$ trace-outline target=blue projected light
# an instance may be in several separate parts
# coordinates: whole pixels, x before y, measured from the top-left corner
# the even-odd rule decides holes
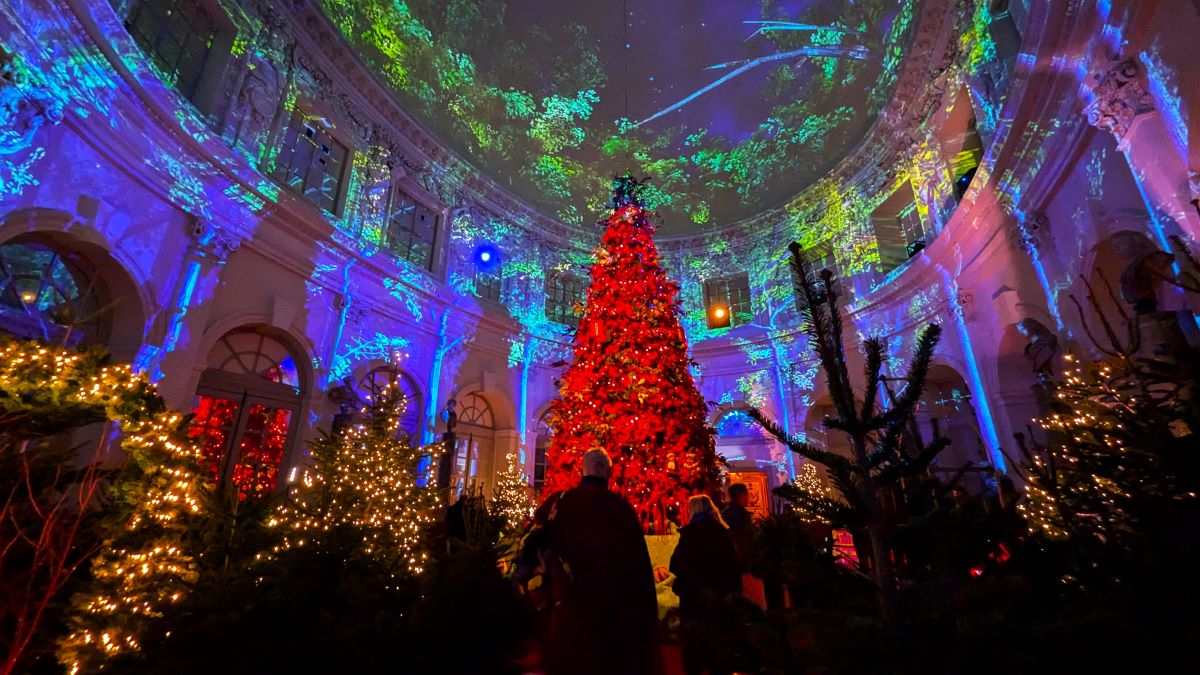
[[[478,245],[473,252],[473,262],[480,271],[488,272],[499,268],[502,256],[498,248],[492,243]]]

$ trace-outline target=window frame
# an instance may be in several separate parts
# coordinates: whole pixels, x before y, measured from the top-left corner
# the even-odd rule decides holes
[[[544,309],[544,315],[549,321],[575,329],[578,328],[581,316],[574,311],[575,303],[586,304],[586,294],[589,282],[586,278],[565,272],[554,272],[545,276],[544,292],[546,297]],[[578,289],[578,296],[568,297],[568,290]],[[570,307],[558,302],[560,294],[562,301],[572,300]],[[570,286],[564,285],[569,282]]]
[[[222,98],[222,84],[233,58],[232,50],[239,31],[226,10],[215,0],[195,0],[194,5],[206,14],[215,27],[202,65],[199,70],[191,94],[180,89],[178,67],[171,74],[175,79],[169,82],[164,80],[165,84],[175,91],[202,116],[207,117],[215,113]],[[120,21],[130,38],[147,59],[161,71],[166,70],[157,62],[162,56],[147,48],[134,33],[134,16],[144,7],[151,4],[154,0],[129,0],[120,9]],[[181,0],[173,0],[172,9],[178,9]],[[160,26],[157,38],[169,29]]]
[[[289,115],[277,131],[273,144],[275,152],[270,172],[270,177],[284,189],[295,196],[300,200],[330,217],[339,218],[343,215],[348,197],[348,192],[356,149],[355,144],[330,121],[328,116],[323,114],[319,106],[309,101],[298,100]],[[290,185],[287,174],[291,172],[291,164],[284,170],[281,159],[285,149],[285,144],[294,125],[303,125],[306,120],[310,120],[331,140],[345,149],[345,155],[337,181],[336,193],[332,211],[306,196],[302,186],[299,190]],[[313,159],[308,162],[303,185],[308,183],[308,171],[312,169]],[[295,155],[294,146],[288,158]],[[299,131],[294,142],[300,141]]]
[[[479,299],[497,304],[502,304],[505,284],[505,280],[500,270],[490,271],[476,270],[473,280],[474,282],[475,294]],[[494,284],[490,282],[481,285],[481,280],[494,280]],[[482,292],[486,288],[489,292]],[[494,295],[490,291],[494,288]]]
[[[238,489],[233,480],[233,470],[241,461],[241,442],[246,435],[251,406],[259,404],[275,409],[289,410],[290,417],[273,493],[287,489],[288,474],[295,464],[297,442],[300,437],[307,386],[305,375],[301,369],[296,369],[296,386],[253,377],[248,373],[235,373],[208,365],[212,351],[231,336],[238,333],[257,333],[261,338],[279,343],[297,364],[301,363],[294,348],[285,339],[271,331],[244,326],[226,332],[210,347],[205,357],[205,366],[195,390],[192,407],[193,411],[202,396],[235,401],[238,406],[234,421],[224,445],[221,474],[215,478],[218,490]],[[264,354],[261,342],[255,354]],[[242,353],[230,351],[232,356]]]
[[[379,393],[377,374],[390,374],[392,382],[400,384],[400,394],[405,394],[407,399],[405,412],[400,421],[399,433],[403,433],[414,447],[420,444],[424,429],[424,416],[423,395],[414,377],[404,369],[394,364],[381,364],[368,369],[355,380],[356,393],[363,402],[373,401]],[[404,419],[415,415],[415,429],[410,432],[403,427]],[[405,393],[404,388],[410,389],[412,393]]]
[[[752,301],[752,290],[749,283],[748,272],[737,272],[708,279],[703,282],[703,302],[706,315],[709,315],[708,308],[712,307],[714,302],[718,300],[723,301],[726,308],[729,313],[729,328],[754,322],[754,313]],[[735,289],[740,297],[736,302],[733,296]],[[709,328],[714,328],[710,317]]]
[[[398,179],[392,181],[388,189],[388,195],[381,241],[381,247],[390,252],[405,263],[430,274],[436,274],[441,259],[440,248],[448,220],[446,210],[411,181]],[[398,201],[402,196],[417,207],[428,211],[433,218],[432,233],[429,243],[428,262],[422,265],[415,262],[392,245],[394,216]],[[412,249],[410,240],[409,249]]]
[[[0,243],[0,293],[10,293],[15,304],[4,303],[0,311],[0,332],[21,338],[54,341],[67,338],[69,346],[108,345],[112,337],[114,318],[110,291],[99,269],[87,256],[44,240],[19,238]],[[15,269],[4,253],[16,246],[45,253],[49,259],[35,269]],[[60,306],[70,305],[74,312],[86,312],[85,316],[76,316],[70,325],[58,322],[48,309],[39,309],[41,296],[48,290],[62,299]],[[37,294],[31,299],[25,298],[15,282],[23,279],[38,281]],[[76,294],[70,297],[64,294],[61,280],[53,273],[58,269],[68,276]]]

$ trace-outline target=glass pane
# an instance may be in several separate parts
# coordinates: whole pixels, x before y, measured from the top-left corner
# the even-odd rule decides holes
[[[195,415],[188,433],[189,437],[197,440],[201,447],[202,462],[209,472],[210,478],[215,482],[219,480],[226,460],[230,438],[237,419],[238,403],[229,399],[202,395],[197,398],[193,411]]]
[[[278,484],[278,475],[283,459],[290,424],[291,410],[275,408],[259,403],[250,404],[246,420],[246,426],[239,448],[238,462],[234,467],[233,482],[238,488],[239,498],[260,497],[270,494]]]

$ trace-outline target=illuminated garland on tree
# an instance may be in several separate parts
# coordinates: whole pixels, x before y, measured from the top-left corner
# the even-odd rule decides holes
[[[1131,359],[1099,364],[1088,373],[1076,365],[1054,391],[1054,412],[1039,422],[1050,435],[1051,443],[1026,451],[1027,502],[1018,506],[1033,534],[1052,540],[1088,541],[1128,547],[1135,546],[1145,519],[1155,517],[1163,506],[1195,499],[1195,477],[1180,469],[1191,465],[1185,460],[1195,452],[1193,430],[1198,420],[1195,405],[1183,391],[1189,386],[1188,367],[1177,367],[1158,372],[1165,362]]]
[[[828,489],[820,478],[815,464],[811,462],[805,462],[793,483],[796,488],[804,492],[811,500],[833,502]],[[796,510],[805,522],[829,523],[826,510],[818,508],[806,508],[797,504]]]
[[[717,481],[717,461],[712,429],[707,424],[706,405],[690,373],[686,338],[679,322],[678,289],[660,264],[649,216],[640,199],[641,184],[628,175],[614,181],[613,207],[592,272],[584,313],[574,339],[574,360],[561,379],[558,398],[552,403],[552,442],[548,453],[545,495],[574,486],[578,476],[577,463],[582,453],[597,447],[606,449],[614,460],[611,485],[634,505],[647,529],[664,530],[667,514],[697,492],[714,492]]]
[[[91,564],[92,581],[72,598],[67,615],[68,635],[59,642],[57,657],[72,672],[101,670],[113,656],[137,652],[154,629],[154,622],[168,605],[178,601],[196,578],[195,563],[184,541],[201,517],[203,488],[197,452],[182,433],[183,416],[166,410],[152,383],[126,365],[110,365],[102,350],[75,351],[26,342],[6,342],[0,345],[0,390],[3,396],[3,423],[29,437],[48,435],[107,419],[120,424],[127,463],[116,482],[114,511],[108,519],[112,534],[105,538]]]
[[[418,468],[423,453],[399,437],[400,421],[405,408],[405,397],[389,389],[362,410],[363,421],[337,436],[326,435],[311,446],[312,465],[305,468],[291,499],[268,518],[267,526],[278,531],[280,541],[273,549],[274,556],[302,547],[333,555],[343,555],[371,561],[392,575],[421,574],[429,558],[424,546],[424,531],[433,521],[438,499],[434,488],[420,486]],[[349,551],[339,545],[342,535],[357,542]]]
[[[199,453],[185,435],[186,418],[175,412],[160,412],[149,420],[124,424],[122,446],[129,456],[129,465],[117,487],[117,500],[125,523],[116,536],[108,540],[91,565],[92,580],[86,591],[73,597],[68,636],[59,641],[58,658],[72,673],[102,670],[112,657],[139,652],[167,606],[178,602],[198,578],[196,563],[184,541],[202,517],[202,493],[205,488],[199,464]]]
[[[532,496],[532,490],[527,477],[520,465],[516,453],[508,453],[506,457],[506,469],[498,476],[492,503],[492,512],[504,520],[508,531],[517,531],[533,514],[534,506]]]

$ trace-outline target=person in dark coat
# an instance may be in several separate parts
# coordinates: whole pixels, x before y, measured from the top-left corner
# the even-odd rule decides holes
[[[535,522],[545,523],[548,542],[565,573],[550,574],[559,586],[553,591],[558,603],[553,612],[544,658],[547,675],[650,675],[660,672],[657,638],[658,605],[650,557],[636,511],[623,498],[607,488],[612,461],[604,450],[591,450],[582,456],[583,476],[578,486],[548,498],[535,515]]]
[[[684,668],[688,675],[701,675],[707,669],[713,675],[724,675],[733,671],[729,659],[728,636],[722,628],[728,619],[724,599],[741,592],[741,572],[733,540],[726,525],[711,499],[706,494],[690,497],[688,504],[689,522],[680,531],[680,539],[671,557],[670,570],[676,577],[672,588],[680,600],[680,618],[682,623]]]
[[[730,502],[721,513],[721,518],[727,525],[738,555],[738,561],[742,572],[748,571],[748,563],[754,528],[753,517],[747,507],[749,503],[749,490],[745,483],[735,483],[730,486],[728,491]]]

